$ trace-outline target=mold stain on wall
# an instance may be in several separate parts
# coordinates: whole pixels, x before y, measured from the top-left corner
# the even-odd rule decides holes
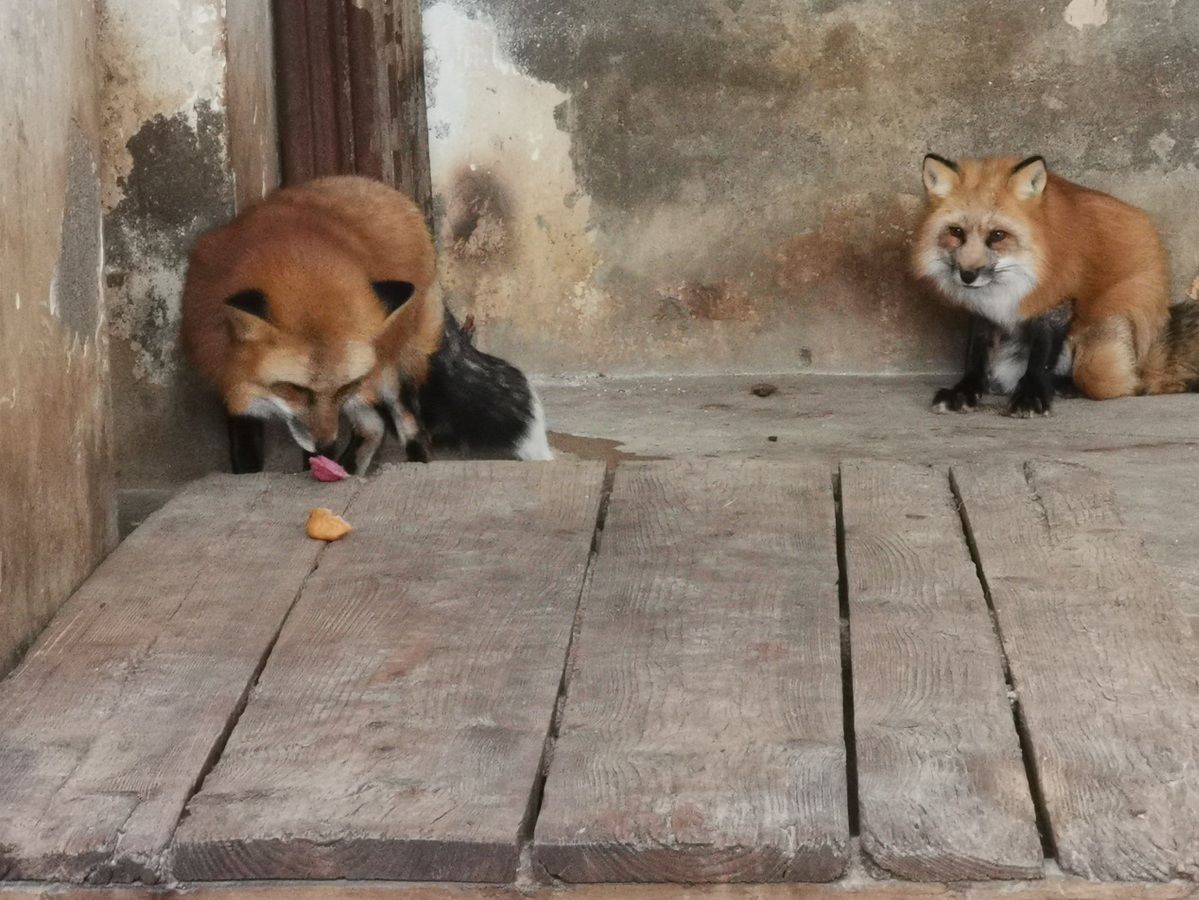
[[[920,207],[919,160],[929,150],[948,155],[1043,153],[1064,176],[1118,193],[1152,213],[1170,242],[1180,287],[1199,261],[1194,176],[1199,157],[1199,120],[1189,113],[1199,102],[1199,5],[1154,0],[1132,4],[967,0],[904,4],[876,0],[701,0],[657,5],[628,0],[427,0],[424,11],[433,175],[444,281],[451,304],[477,314],[481,342],[541,372],[595,370],[641,372],[758,370],[903,371],[954,368],[960,360],[959,318],[912,285],[907,274],[907,235]],[[456,235],[483,178],[506,205],[485,223],[505,236],[500,254],[473,252]]]
[[[104,283],[110,321],[119,477],[122,487],[151,487],[182,481],[220,467],[224,458],[219,411],[183,363],[177,347],[180,301],[188,254],[198,234],[232,216],[237,192],[230,151],[229,69],[226,0],[100,0],[99,53],[103,75],[100,102],[105,161],[102,178],[106,251]],[[249,133],[241,155],[261,171],[252,173],[240,194],[248,201],[268,186],[275,168],[264,164]],[[239,21],[264,29],[270,18],[241,8],[259,0],[239,0]],[[261,90],[242,91],[248,102],[261,104]],[[274,115],[263,115],[259,129],[265,133]],[[242,61],[247,74],[256,78],[260,69]],[[262,36],[239,36],[247,45]]]
[[[232,190],[222,138],[224,119],[207,100],[196,103],[193,123],[183,111],[169,116],[159,114],[144,123],[125,145],[131,162],[129,173],[119,179],[121,199],[105,216],[106,252],[106,281],[111,297],[112,333],[128,344],[133,356],[133,379],[159,385],[169,383],[177,368],[176,345],[180,299],[188,252],[198,233],[232,214]]]

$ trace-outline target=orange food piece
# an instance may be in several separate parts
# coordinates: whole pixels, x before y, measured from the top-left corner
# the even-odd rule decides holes
[[[352,531],[352,526],[342,518],[326,508],[315,508],[310,510],[306,526],[306,533],[312,539],[330,542],[339,540]]]

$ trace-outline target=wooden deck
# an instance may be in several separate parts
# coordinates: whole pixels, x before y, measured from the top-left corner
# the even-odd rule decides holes
[[[454,463],[398,466],[368,480],[325,485],[298,476],[212,477],[189,488],[135,531],[87,582],[0,689],[0,875],[0,898],[48,896],[52,885],[109,885],[113,897],[185,891],[198,898],[270,895],[427,900],[545,895],[636,900],[958,897],[1175,898],[1199,896],[1199,657],[1174,580],[1126,523],[1108,477],[1086,466],[1040,460],[936,465],[869,459],[819,462],[725,459],[621,463]],[[303,536],[305,512],[318,504],[342,511],[356,531],[328,547]]]

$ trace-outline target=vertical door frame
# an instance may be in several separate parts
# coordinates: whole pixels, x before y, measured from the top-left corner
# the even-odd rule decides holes
[[[384,180],[413,197],[429,216],[432,211],[420,0],[273,0],[280,151],[283,184],[293,184],[329,174],[359,174]]]

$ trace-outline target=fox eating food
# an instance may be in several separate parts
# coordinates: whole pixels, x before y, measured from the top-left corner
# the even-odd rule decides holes
[[[365,473],[389,428],[406,442],[409,459],[427,459],[426,438],[468,455],[530,459],[550,459],[540,402],[520,370],[475,349],[434,289],[434,247],[421,212],[409,198],[378,181],[350,176],[324,178],[278,190],[228,223],[201,236],[192,251],[184,291],[181,336],[184,350],[202,377],[222,395],[228,415],[232,471],[260,471],[264,466],[263,421],[281,418],[305,453],[332,454],[345,418],[352,436],[340,461],[351,472]]]
[[[1081,394],[1096,400],[1146,393],[1173,393],[1194,389],[1199,352],[1199,312],[1194,302],[1171,307],[1167,258],[1156,229],[1145,213],[1111,196],[1072,183],[1049,172],[1042,156],[952,161],[930,153],[923,161],[923,177],[928,203],[914,240],[914,273],[934,285],[944,297],[972,312],[965,374],[955,387],[938,391],[932,403],[937,410],[969,411],[989,389],[1011,394],[1010,412],[1021,417],[1050,412],[1057,378],[1070,377]]]

